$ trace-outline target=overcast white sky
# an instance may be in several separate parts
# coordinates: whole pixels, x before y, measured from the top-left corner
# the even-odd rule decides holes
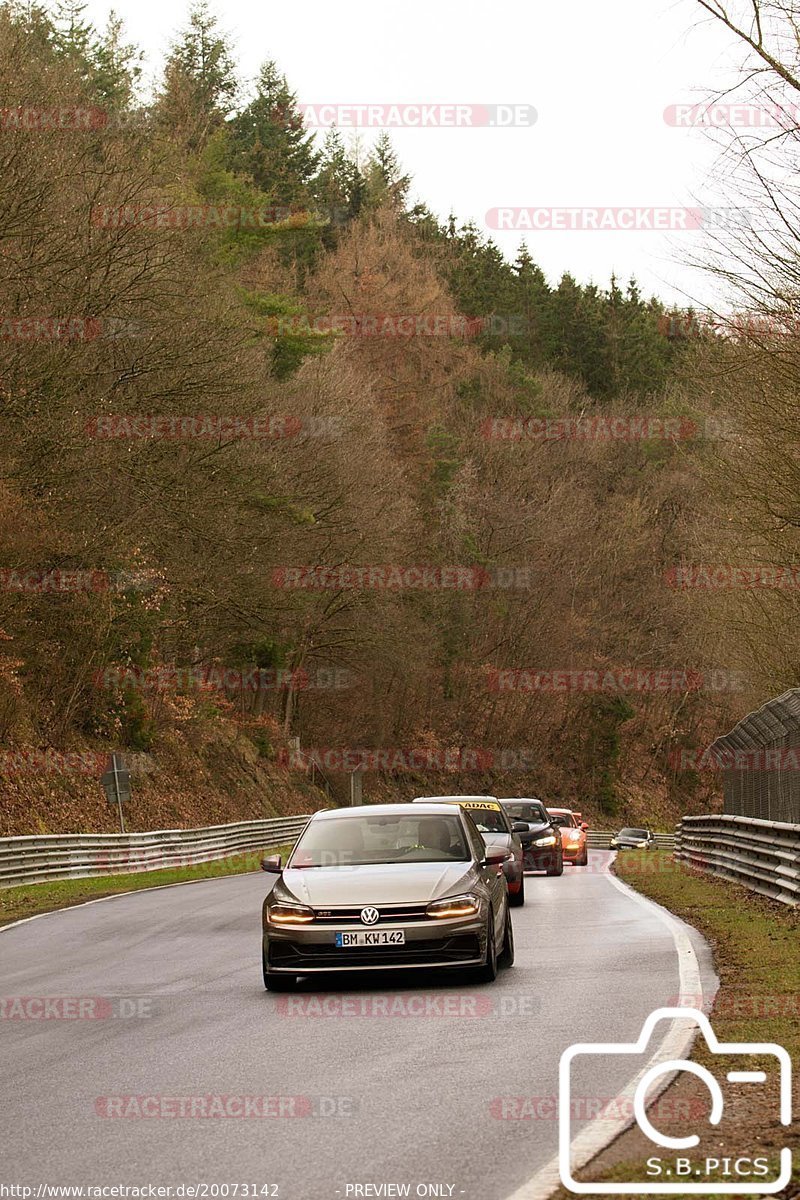
[[[702,131],[668,127],[662,116],[666,105],[702,99],[723,81],[738,56],[728,35],[704,18],[696,0],[561,0],[489,4],[475,0],[405,0],[401,5],[362,0],[334,3],[312,0],[265,4],[251,0],[230,0],[216,6],[224,30],[231,34],[243,75],[252,76],[265,58],[275,58],[302,103],[501,103],[534,105],[539,117],[533,128],[408,128],[391,131],[395,147],[414,180],[414,195],[444,217],[450,210],[485,227],[487,210],[499,206],[680,206],[713,201],[706,178],[716,152]],[[686,294],[714,304],[713,284],[686,265],[685,258],[698,250],[702,232],[536,231],[527,236],[529,248],[552,282],[568,270],[580,280],[606,284],[613,269],[624,280],[635,273],[645,291],[684,304]],[[147,51],[147,69],[155,74],[174,33],[185,22],[188,0],[115,0],[130,37]],[[106,0],[88,0],[88,16],[102,26],[111,6]],[[507,231],[493,235],[508,255],[515,254],[521,234]]]

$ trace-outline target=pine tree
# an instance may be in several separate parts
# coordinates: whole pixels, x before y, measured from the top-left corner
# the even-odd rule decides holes
[[[4,9],[4,13],[9,19],[12,25],[24,32],[27,44],[33,49],[40,51],[46,50],[51,53],[55,43],[56,33],[52,17],[46,6],[35,0],[13,0]]]
[[[214,131],[222,127],[234,104],[238,89],[234,63],[228,39],[218,31],[218,20],[209,10],[204,0],[190,9],[188,25],[174,45],[166,62],[163,81],[158,94],[156,112],[161,122],[192,151],[200,150]]]
[[[347,220],[357,217],[364,201],[365,180],[353,155],[348,153],[338,130],[334,126],[326,135],[320,157],[319,168],[314,184],[315,197],[324,209],[332,212],[333,216]]]
[[[405,206],[411,183],[411,177],[403,172],[388,133],[383,132],[379,136],[368,158],[365,173],[367,206],[374,209],[386,204],[399,211]]]
[[[70,63],[88,83],[93,73],[93,47],[96,34],[91,24],[83,18],[87,6],[79,0],[59,0],[55,10],[53,43],[58,57]]]
[[[546,316],[550,292],[544,273],[532,257],[526,243],[522,241],[513,268],[516,279],[514,309],[523,319],[524,329],[519,342],[514,343],[514,348],[524,357],[528,367],[537,368],[545,363],[545,338]]]
[[[313,136],[306,129],[294,95],[273,61],[266,61],[262,67],[256,83],[256,96],[247,107],[230,122],[230,168],[237,172],[248,175],[260,190],[276,202],[284,204],[306,200],[320,157],[314,146]]]
[[[112,8],[104,33],[96,41],[93,54],[95,69],[94,86],[99,98],[118,110],[129,109],[134,101],[137,84],[141,78],[143,53],[133,45],[124,41],[124,23]]]

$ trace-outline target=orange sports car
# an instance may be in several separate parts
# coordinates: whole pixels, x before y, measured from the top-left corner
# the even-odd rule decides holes
[[[558,823],[561,829],[563,860],[577,866],[588,866],[588,841],[587,836],[588,824],[579,819],[580,815],[570,810],[561,808],[548,808],[548,812]]]

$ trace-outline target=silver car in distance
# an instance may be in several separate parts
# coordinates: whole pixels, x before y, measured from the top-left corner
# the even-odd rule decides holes
[[[507,882],[501,870],[503,852],[488,848],[468,814],[453,804],[378,805],[318,812],[311,818],[282,870],[279,856],[262,860],[263,869],[280,875],[263,905],[263,976],[267,990],[290,989],[300,976],[330,972],[422,968],[468,968],[475,979],[494,981],[499,967],[513,964],[514,951]]]

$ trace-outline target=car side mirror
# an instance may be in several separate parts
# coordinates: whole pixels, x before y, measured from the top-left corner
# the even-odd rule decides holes
[[[280,855],[273,855],[261,859],[261,869],[266,872],[280,874],[282,869],[282,861]]]
[[[587,823],[582,821],[580,827],[583,831],[587,831],[589,827]]]
[[[501,866],[505,860],[506,854],[504,850],[500,849],[494,849],[492,850],[487,850],[484,860],[484,863],[489,866]]]
[[[517,821],[512,822],[512,831],[515,833],[527,833],[529,829],[527,822]]]

